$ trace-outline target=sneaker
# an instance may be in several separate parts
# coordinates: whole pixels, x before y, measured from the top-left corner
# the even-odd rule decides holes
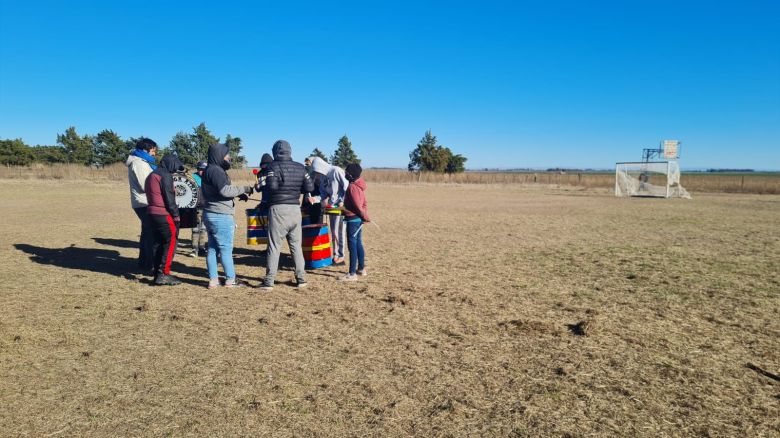
[[[225,287],[228,288],[242,287],[246,286],[246,283],[237,279],[227,279],[225,283]]]
[[[268,284],[265,282],[264,282],[257,286],[257,288],[265,291],[269,291],[273,290],[273,284]]]
[[[357,275],[362,276],[367,276],[367,272],[366,268],[362,268],[364,269],[358,269],[356,272]]]
[[[157,276],[156,276],[154,281],[154,285],[161,286],[175,286],[181,284],[180,280],[170,275],[162,274]]]
[[[195,251],[191,252],[187,254],[189,257],[197,258],[198,257],[198,253]]]
[[[307,287],[308,283],[304,280],[303,281],[299,280],[297,283],[296,287],[299,289]]]
[[[221,285],[219,279],[220,278],[209,279],[208,289],[215,289],[221,287]]]
[[[334,258],[333,260],[333,264],[336,265],[345,265],[345,259],[343,258]]]
[[[337,279],[340,281],[357,281],[357,275],[355,274],[347,274]]]

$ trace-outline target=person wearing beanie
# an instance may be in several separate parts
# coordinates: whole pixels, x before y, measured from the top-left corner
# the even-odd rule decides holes
[[[344,202],[344,214],[346,226],[347,241],[349,254],[349,273],[339,279],[345,281],[355,281],[358,277],[367,275],[365,264],[365,252],[362,240],[362,228],[364,223],[370,222],[365,192],[366,184],[361,175],[363,170],[358,163],[352,163],[345,168],[345,176],[349,183]]]
[[[269,211],[268,215],[269,221],[266,276],[263,282],[259,287],[264,290],[272,290],[278,269],[279,256],[284,240],[288,242],[295,264],[295,275],[298,289],[306,286],[305,275],[305,263],[302,247],[302,234],[300,200],[301,194],[310,192],[315,188],[304,166],[292,160],[292,152],[290,144],[284,140],[278,140],[272,147],[273,159],[268,168],[268,174],[266,179],[267,191],[264,198],[268,195]]]
[[[212,144],[208,150],[208,165],[203,175],[201,188],[204,199],[204,211],[203,220],[207,230],[208,238],[208,247],[206,260],[209,278],[209,289],[220,287],[218,272],[217,253],[219,254],[226,278],[224,287],[235,287],[244,285],[237,280],[232,257],[235,226],[234,217],[236,197],[246,202],[253,191],[253,186],[233,186],[226,171],[231,168],[231,159],[228,146],[224,144]]]
[[[261,201],[256,208],[263,213],[267,213],[269,206],[269,200],[270,198],[267,192],[267,184],[270,164],[273,162],[273,158],[269,153],[264,153],[261,158],[258,171],[256,175],[257,179],[257,182],[255,186],[255,191],[261,193]]]
[[[188,256],[192,257],[197,257],[201,251],[205,253],[206,237],[207,237],[205,228],[203,224],[203,196],[201,188],[203,175],[208,165],[206,161],[201,160],[196,165],[196,171],[190,175],[195,182],[198,188],[198,201],[196,208],[195,227],[192,228],[192,236],[191,243],[192,249]]]
[[[310,157],[312,169],[316,173],[320,175],[320,181],[319,188],[321,200],[323,207],[337,209],[343,207],[344,198],[350,182],[345,177],[344,170],[337,166],[329,164],[321,158],[317,157]],[[346,231],[346,227],[341,214],[328,214],[330,220],[331,240],[331,244],[333,248],[333,260],[334,264],[339,265],[344,263],[344,252]]]

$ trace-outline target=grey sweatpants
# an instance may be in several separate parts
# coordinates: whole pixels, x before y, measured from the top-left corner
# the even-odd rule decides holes
[[[299,283],[305,281],[305,262],[301,245],[302,239],[301,218],[301,211],[299,205],[271,205],[269,213],[269,240],[267,252],[267,267],[265,279],[265,285],[273,285],[278,269],[279,255],[285,238],[287,239],[295,264],[295,273],[296,279]]]
[[[333,252],[333,258],[344,259],[346,239],[346,224],[342,215],[329,214],[331,237]]]

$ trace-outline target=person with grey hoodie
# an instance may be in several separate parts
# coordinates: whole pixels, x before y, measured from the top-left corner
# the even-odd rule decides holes
[[[337,166],[329,164],[319,157],[309,157],[313,172],[321,175],[319,189],[322,205],[326,207],[337,208],[342,208],[349,183],[345,175],[344,170]],[[329,214],[330,227],[333,252],[333,260],[334,264],[344,264],[344,250],[346,239],[346,226],[343,216],[339,214]]]
[[[239,186],[231,185],[231,181],[226,171],[230,168],[231,162],[228,145],[223,144],[214,144],[209,147],[208,154],[208,166],[203,174],[201,190],[205,200],[203,220],[208,233],[207,266],[209,277],[209,289],[220,287],[217,262],[218,252],[226,276],[225,287],[235,287],[244,285],[236,279],[232,255],[235,227],[234,217],[235,207],[234,197],[246,201],[253,191],[252,186]]]
[[[266,187],[264,199],[268,196],[269,214],[269,224],[266,275],[260,289],[269,290],[273,288],[278,268],[279,256],[284,240],[288,242],[295,264],[295,274],[298,288],[306,287],[305,274],[305,262],[302,249],[302,234],[300,200],[301,194],[310,192],[314,190],[314,186],[304,166],[292,160],[292,152],[290,144],[284,140],[279,140],[272,146],[273,160],[267,168]]]

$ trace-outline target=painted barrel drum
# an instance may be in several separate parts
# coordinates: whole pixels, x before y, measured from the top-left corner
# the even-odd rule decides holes
[[[302,227],[302,247],[307,269],[316,269],[332,265],[331,249],[329,227],[325,224],[311,224]]]
[[[253,245],[268,244],[268,219],[267,212],[260,212],[257,208],[246,209],[247,227],[247,245]]]

